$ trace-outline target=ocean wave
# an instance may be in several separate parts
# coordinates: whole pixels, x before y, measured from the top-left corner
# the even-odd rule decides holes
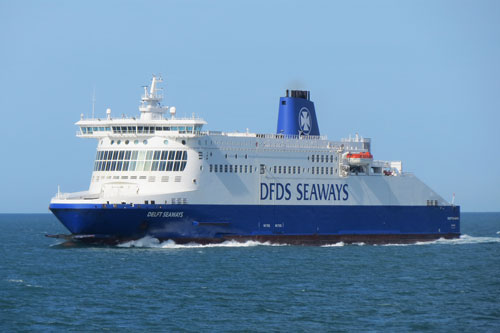
[[[127,248],[151,248],[174,249],[199,248],[233,247],[244,247],[267,246],[287,246],[284,244],[274,244],[269,242],[247,241],[243,242],[233,241],[225,241],[221,243],[209,244],[200,244],[196,243],[180,244],[175,243],[173,240],[169,240],[162,242],[153,237],[147,236],[140,239],[126,242],[117,245],[118,247]]]
[[[21,279],[8,279],[7,282],[19,284],[28,287],[41,288],[41,286],[37,285],[35,285],[28,283]]]

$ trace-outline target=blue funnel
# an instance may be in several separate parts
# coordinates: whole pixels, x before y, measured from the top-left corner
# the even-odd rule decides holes
[[[315,112],[314,103],[310,99],[310,91],[291,90],[291,96],[290,98],[287,89],[286,97],[281,97],[280,100],[278,121],[277,128],[277,134],[294,135],[308,135],[319,136],[320,133]]]

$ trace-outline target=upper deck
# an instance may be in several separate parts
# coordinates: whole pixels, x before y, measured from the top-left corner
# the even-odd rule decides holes
[[[172,139],[188,149],[193,149],[200,152],[214,149],[229,152],[233,150],[243,150],[256,158],[270,153],[277,158],[283,153],[298,153],[305,158],[311,153],[337,155],[341,163],[338,169],[338,175],[345,176],[352,174],[368,174],[371,167],[374,174],[382,174],[384,169],[395,170],[390,175],[401,174],[402,170],[401,162],[376,161],[364,158],[353,158],[352,154],[371,152],[371,140],[358,135],[337,141],[330,141],[325,135],[320,135],[318,130],[315,135],[299,130],[297,135],[278,129],[278,134],[270,133],[253,133],[248,130],[244,132],[207,131],[202,128],[208,123],[198,116],[180,118],[176,117],[176,107],[162,106],[163,93],[157,84],[163,81],[153,75],[151,86],[144,86],[144,91],[139,108],[140,117],[112,117],[111,110],[107,109],[105,119],[95,118],[86,119],[82,116],[76,124],[81,128],[77,132],[78,137],[100,139],[98,150],[125,150],[130,149],[128,143],[135,142],[134,149],[143,150],[159,149],[163,147],[164,143]],[[315,116],[308,113],[304,123],[311,128],[318,125],[314,123]],[[281,100],[280,105],[286,105],[291,100]],[[299,124],[304,122],[303,114],[300,114]],[[304,101],[309,102],[309,91]],[[154,142],[158,142],[160,146],[155,146]],[[136,145],[142,141],[144,145]],[[148,141],[154,138],[158,140]]]

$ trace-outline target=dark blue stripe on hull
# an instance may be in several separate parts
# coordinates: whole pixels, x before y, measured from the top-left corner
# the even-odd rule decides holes
[[[319,243],[349,240],[370,242],[369,239],[383,243],[385,239],[390,240],[405,239],[420,240],[459,236],[460,230],[460,210],[458,206],[277,206],[251,205],[142,205],[138,206],[124,205],[78,205],[52,204],[50,208],[60,221],[74,234],[92,234],[98,238],[119,239],[133,239],[148,235],[161,239],[173,239],[180,242],[187,241],[213,242],[228,239],[251,239],[275,241],[288,239],[291,244],[305,242]]]

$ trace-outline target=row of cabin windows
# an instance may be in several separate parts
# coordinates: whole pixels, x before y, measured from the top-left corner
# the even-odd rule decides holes
[[[337,169],[334,169],[334,167],[312,167],[311,169],[311,173],[314,174],[322,174],[320,175],[327,174],[325,175],[332,174],[337,174]]]
[[[96,161],[94,167],[94,171],[160,171],[184,171],[187,163],[186,161],[129,161]]]
[[[332,155],[311,155],[311,157],[310,157],[312,162],[319,162],[323,163],[324,162],[328,162],[333,163],[335,159],[335,162],[336,160],[336,156],[334,159],[334,156]]]
[[[305,168],[298,167],[292,166],[274,166],[272,170],[274,174],[300,174],[302,168],[302,172],[306,172]],[[324,174],[329,175],[327,174],[332,174],[332,175],[337,173],[337,169],[334,169],[334,167],[312,167],[311,170],[311,174]]]
[[[157,161],[161,160],[163,161],[167,160],[172,161],[176,160],[179,161],[187,161],[187,150],[176,150],[178,151],[170,150],[171,151],[165,150],[162,151],[158,150],[155,151],[151,150],[147,151],[143,150],[139,151],[135,150],[134,151],[126,150],[107,150],[105,151],[98,151],[96,157],[96,161],[106,161],[133,160],[131,161],[140,160],[140,161],[145,160],[149,161],[153,160]]]
[[[291,166],[274,166],[273,169],[273,173],[284,174],[300,174],[301,172],[301,167]]]
[[[222,165],[214,164],[210,164],[209,167],[209,172],[220,173],[252,173],[254,168],[250,165],[242,165],[220,164]]]

